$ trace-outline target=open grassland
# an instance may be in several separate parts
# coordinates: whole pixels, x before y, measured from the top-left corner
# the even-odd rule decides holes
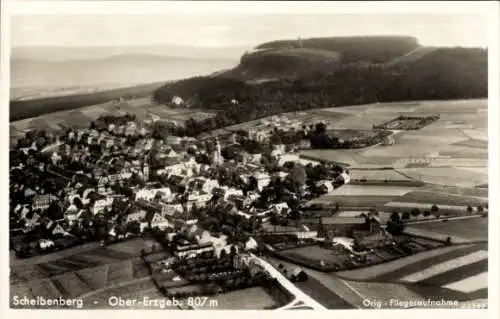
[[[369,181],[411,181],[414,180],[394,170],[369,170],[351,169],[350,172],[351,181],[360,181],[364,180]]]
[[[279,306],[267,292],[261,287],[253,287],[251,288],[243,289],[221,294],[213,297],[209,297],[203,305],[200,305],[195,309],[206,310],[261,310]],[[211,300],[216,301],[217,305],[216,306],[214,301],[211,305]]]
[[[438,205],[446,205],[469,206],[467,205],[475,206],[480,205],[484,206],[489,200],[486,198],[482,198],[460,195],[456,195],[443,192],[421,190],[423,191],[413,191],[405,194],[397,199],[398,202],[421,203],[433,204]]]
[[[377,208],[381,207],[397,197],[393,196],[378,196],[374,195],[370,196],[342,196],[344,195],[336,196],[329,196],[325,195],[309,202],[311,204],[325,204],[338,203],[341,208],[356,208],[360,209]]]
[[[345,260],[345,256],[339,254],[335,254],[333,250],[326,249],[316,245],[315,246],[311,246],[289,249],[280,252],[280,254],[294,258],[302,259],[304,260],[319,261],[323,260],[327,264],[335,264],[333,263],[341,264]]]
[[[488,218],[469,218],[471,219],[451,220],[444,222],[433,222],[417,224],[411,225],[411,228],[425,230],[437,233],[448,236],[455,236],[472,240],[488,240]]]
[[[438,184],[463,187],[476,187],[476,186],[488,183],[488,174],[480,174],[476,172],[465,169],[462,169],[454,167],[426,167],[424,168],[405,168],[397,170],[405,175],[420,181],[433,184]]]
[[[414,191],[419,189],[418,187],[404,186],[375,186],[353,185],[347,184],[333,191],[326,195],[335,196],[401,196],[409,192]]]

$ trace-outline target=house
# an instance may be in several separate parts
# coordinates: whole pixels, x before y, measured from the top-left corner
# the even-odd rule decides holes
[[[215,187],[212,191],[213,196],[214,196],[218,198],[225,198],[226,193],[227,191],[227,187]]]
[[[44,210],[48,208],[52,202],[57,200],[58,198],[55,196],[51,194],[45,194],[43,195],[38,195],[34,197],[33,202],[33,210],[37,210],[39,209],[43,211]]]
[[[40,239],[38,242],[39,247],[43,250],[47,249],[54,246],[55,245],[53,241],[49,239]]]
[[[199,192],[201,193],[190,194],[188,195],[187,204],[187,210],[191,209],[194,204],[198,207],[202,207],[206,206],[206,203],[212,198],[212,194],[207,193],[203,193]]]
[[[227,199],[229,201],[233,202],[236,206],[237,208],[241,210],[248,207],[252,202],[252,200],[247,196],[231,194]]]
[[[278,156],[278,165],[281,166],[288,162],[299,162],[300,158],[298,153],[285,153],[285,154]]]
[[[279,171],[280,172],[275,172],[277,173],[273,174],[273,176],[277,177],[281,180],[284,180],[289,174],[287,172]]]
[[[270,175],[266,173],[255,173],[254,176],[257,181],[257,187],[259,191],[259,192],[263,190],[263,188],[270,184],[271,179]]]
[[[162,230],[166,229],[168,227],[172,227],[173,225],[165,218],[164,218],[160,212],[151,211],[146,214],[145,221],[146,222],[148,223],[149,227],[153,228],[157,227]]]
[[[135,200],[144,200],[149,201],[155,198],[158,193],[161,193],[164,197],[169,198],[172,194],[170,188],[166,187],[164,188],[146,189],[142,189],[137,192],[135,196]]]
[[[359,245],[360,248],[365,249],[372,249],[377,247],[384,246],[390,243],[390,238],[385,232],[381,231],[382,232],[372,233],[356,232],[353,237],[355,238],[355,242]]]
[[[55,223],[55,226],[52,228],[51,233],[53,236],[56,235],[61,235],[65,236],[68,235],[68,234],[64,228],[58,223]]]
[[[319,237],[325,237],[329,238],[338,237],[351,237],[355,231],[366,230],[368,226],[367,219],[364,217],[341,217],[336,216],[332,217],[323,217],[312,219],[308,219],[302,220],[302,223],[308,226],[312,229],[317,229]]]
[[[184,213],[184,208],[182,204],[180,203],[166,203],[160,202],[160,203],[162,210],[162,214],[165,215],[171,216],[176,214],[180,214]]]
[[[224,199],[228,199],[229,197],[234,195],[238,196],[242,196],[244,195],[242,190],[240,189],[235,188],[231,187],[226,190],[224,197]]]
[[[184,102],[182,98],[178,96],[174,96],[171,101],[172,104],[176,106],[180,106],[180,105],[184,104]]]
[[[286,202],[282,202],[282,203],[273,204],[271,207],[271,208],[276,214],[285,215],[290,211],[290,209]]]
[[[271,156],[276,157],[280,156],[285,154],[286,148],[287,147],[283,144],[276,144],[278,145],[273,145],[273,151],[271,152]]]
[[[219,186],[218,180],[212,179],[204,179],[201,189],[204,192],[208,193],[212,193],[212,190],[217,187]]]
[[[299,239],[308,239],[317,238],[318,236],[318,231],[299,231],[295,233],[295,236]]]
[[[62,159],[61,155],[56,152],[53,152],[50,159],[51,159],[52,164],[57,165]]]
[[[246,241],[244,246],[245,250],[249,251],[250,250],[256,250],[258,248],[258,244],[256,240],[252,237],[248,237],[250,238]]]
[[[323,193],[328,193],[334,190],[334,186],[332,182],[328,180],[323,180],[316,183],[316,187]]]
[[[98,198],[94,203],[94,204],[91,208],[91,210],[94,215],[102,211],[106,208],[110,208],[112,206],[114,199],[113,197],[109,196],[101,196],[99,200]]]
[[[348,184],[350,181],[350,176],[347,171],[345,171],[341,173],[335,180],[336,183],[344,184]]]
[[[139,222],[144,219],[147,213],[148,212],[144,209],[140,209],[142,208],[135,207],[133,210],[126,215],[125,222],[128,223],[133,221],[137,221]]]
[[[250,154],[247,159],[247,163],[248,162],[256,164],[260,164],[262,159],[262,154],[258,153],[256,154]]]
[[[206,253],[212,255],[213,255],[214,251],[214,247],[213,247],[212,243],[198,244],[193,244],[188,242],[188,243],[180,245],[176,245],[176,247],[174,253],[178,258],[185,258],[187,259],[194,258],[201,255]]]
[[[29,205],[22,205],[18,204],[15,208],[14,211],[18,217],[20,219],[24,219],[31,210],[30,209],[28,206]]]
[[[302,139],[300,140],[298,145],[299,149],[310,149],[311,147],[311,143],[309,139]]]
[[[41,218],[40,215],[35,212],[31,211],[24,217],[25,221],[25,227],[32,227],[38,224]]]

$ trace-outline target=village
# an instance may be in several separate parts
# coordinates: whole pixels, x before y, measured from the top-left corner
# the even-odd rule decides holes
[[[400,219],[391,221],[388,233],[374,211],[368,211],[355,217],[336,216],[341,209],[337,202],[321,206],[307,204],[311,200],[349,183],[351,179],[349,170],[334,164],[301,158],[297,150],[308,147],[304,132],[298,132],[301,137],[283,142],[280,136],[301,127],[301,123],[287,121],[278,128],[270,123],[262,123],[269,129],[258,134],[251,130],[200,140],[193,138],[170,135],[177,124],[154,117],[140,120],[128,115],[98,118],[89,128],[71,128],[58,135],[42,131],[29,132],[11,153],[10,212],[11,247],[20,259],[59,251],[87,243],[98,242],[102,247],[142,237],[152,238],[157,243],[148,251],[141,250],[141,255],[150,270],[159,290],[170,297],[220,293],[248,286],[262,285],[269,280],[269,269],[262,278],[261,266],[257,267],[259,276],[252,275],[254,262],[263,263],[259,256],[267,255],[324,271],[356,268],[386,261],[429,248],[432,244],[418,246],[391,235],[403,231]],[[165,287],[180,286],[184,282],[216,283],[202,290],[178,293]],[[281,275],[292,281],[307,280],[307,275],[299,268]],[[279,299],[284,290],[273,288]],[[386,259],[372,252],[386,253]],[[158,135],[158,128],[167,130]],[[238,260],[245,260],[243,268]],[[299,255],[290,251],[302,251]]]

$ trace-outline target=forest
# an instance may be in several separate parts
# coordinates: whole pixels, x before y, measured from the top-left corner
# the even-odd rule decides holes
[[[156,102],[170,105],[174,95],[189,101],[189,107],[205,108],[219,111],[215,117],[199,121],[191,119],[186,123],[186,130],[189,135],[196,135],[203,132],[281,113],[309,109],[382,102],[422,100],[438,100],[484,98],[488,96],[487,49],[446,48],[433,51],[410,63],[400,63],[389,67],[384,64],[366,62],[344,63],[330,70],[322,70],[302,77],[291,79],[282,79],[255,84],[251,84],[237,78],[215,77],[199,77],[183,80],[171,85],[165,85],[154,92],[153,97]]]

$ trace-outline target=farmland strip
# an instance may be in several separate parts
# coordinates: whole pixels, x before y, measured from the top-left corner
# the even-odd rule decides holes
[[[463,279],[449,284],[443,287],[450,289],[456,290],[467,293],[475,291],[481,289],[486,288],[488,283],[488,272],[482,272],[482,273],[469,277]]]
[[[465,265],[485,259],[489,256],[486,250],[481,250],[476,252],[457,258],[450,260],[425,269],[419,272],[401,278],[402,281],[412,282],[416,282],[424,280],[436,275],[443,273],[452,269],[455,269]]]

